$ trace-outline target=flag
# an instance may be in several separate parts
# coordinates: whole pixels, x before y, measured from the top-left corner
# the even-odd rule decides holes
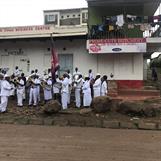
[[[52,43],[51,52],[51,69],[52,79],[54,83],[56,79],[55,75],[56,73],[56,72],[59,68],[58,54],[57,53],[56,49],[54,47],[53,39],[51,35],[51,45]]]

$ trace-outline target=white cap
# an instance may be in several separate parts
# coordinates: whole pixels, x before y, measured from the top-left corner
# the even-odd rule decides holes
[[[11,77],[9,75],[5,74],[4,77],[6,78],[7,77]]]
[[[101,74],[99,73],[97,73],[96,76],[101,76]]]

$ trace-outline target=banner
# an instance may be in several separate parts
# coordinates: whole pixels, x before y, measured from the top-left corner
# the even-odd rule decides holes
[[[89,53],[93,54],[110,53],[142,53],[146,52],[147,48],[146,39],[144,38],[130,38],[128,39],[98,39],[90,40],[88,41],[88,45]]]
[[[55,82],[56,78],[56,76],[55,76],[58,69],[59,69],[59,65],[58,56],[57,52],[55,48],[53,38],[51,34],[51,67],[52,81]]]

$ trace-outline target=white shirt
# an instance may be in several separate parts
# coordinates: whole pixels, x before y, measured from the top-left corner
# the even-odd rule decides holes
[[[81,78],[77,80],[76,83],[76,89],[81,89],[81,88],[83,85],[83,79]]]
[[[65,80],[62,81],[62,86],[61,93],[69,93],[69,79],[67,77],[63,79]]]
[[[19,69],[16,69],[14,72],[14,76],[17,77],[21,74],[20,73]]]
[[[101,78],[98,78],[93,85],[93,89],[101,89]]]
[[[61,82],[59,78],[56,78],[56,81],[53,85],[53,93],[59,93],[60,91],[61,86]]]
[[[9,96],[10,95],[11,85],[7,80],[3,80],[1,83],[1,91],[0,95],[3,96]]]
[[[24,84],[24,80],[22,79],[21,78],[17,87],[17,89],[24,89],[24,86],[23,88]]]
[[[76,73],[76,70],[73,74],[73,79],[76,80],[77,80],[80,74],[81,74],[78,70]]]

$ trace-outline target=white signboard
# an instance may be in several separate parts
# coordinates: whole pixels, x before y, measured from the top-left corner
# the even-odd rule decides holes
[[[127,39],[96,39],[87,41],[90,43],[88,45],[89,53],[95,54],[108,53],[141,53],[146,52],[147,49],[146,40],[145,38],[131,38]]]

